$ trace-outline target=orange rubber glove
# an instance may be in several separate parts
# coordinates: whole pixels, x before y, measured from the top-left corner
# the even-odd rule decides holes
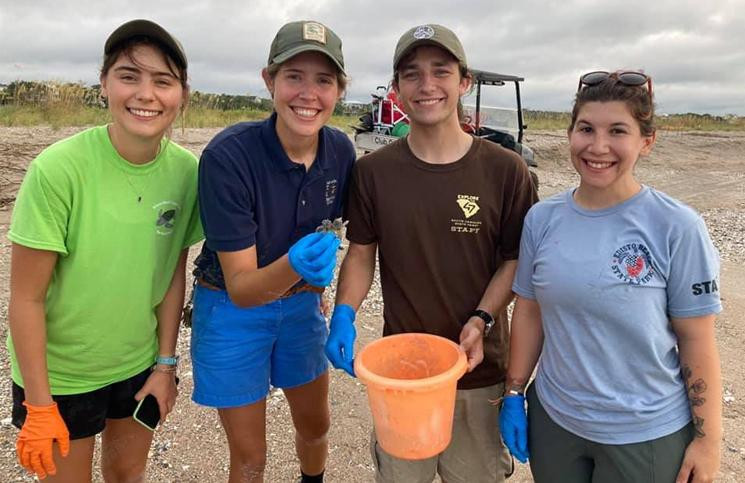
[[[16,444],[17,454],[20,464],[29,471],[37,474],[40,479],[44,479],[49,474],[56,475],[56,467],[54,463],[52,447],[55,439],[59,445],[60,452],[63,457],[68,456],[70,444],[68,429],[60,414],[56,402],[49,406],[36,407],[24,402],[23,404],[27,409],[27,415],[23,426],[18,436]]]

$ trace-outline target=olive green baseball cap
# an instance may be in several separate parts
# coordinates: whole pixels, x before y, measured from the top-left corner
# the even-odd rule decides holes
[[[303,52],[316,51],[324,54],[332,60],[342,73],[346,75],[344,69],[344,61],[342,51],[342,41],[332,30],[319,22],[313,21],[297,21],[288,23],[281,27],[271,44],[267,65],[280,64]]]
[[[441,25],[433,24],[426,24],[414,27],[410,29],[401,36],[396,46],[393,62],[394,72],[397,68],[399,63],[403,58],[407,54],[413,49],[421,45],[434,45],[442,48],[454,56],[462,67],[467,68],[467,63],[465,51],[458,37],[449,29]]]
[[[104,54],[108,55],[118,46],[122,43],[134,37],[145,37],[151,39],[165,48],[166,52],[181,68],[186,69],[188,65],[186,56],[183,48],[180,42],[162,27],[154,22],[144,19],[137,19],[124,23],[112,32],[106,41],[104,48]]]

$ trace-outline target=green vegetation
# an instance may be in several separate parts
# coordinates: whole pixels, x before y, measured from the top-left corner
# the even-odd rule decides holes
[[[211,108],[192,106],[187,109],[184,119],[184,127],[192,128],[205,128],[224,127],[238,122],[247,121],[258,120],[266,117],[267,111],[256,110],[252,109],[240,109],[222,110]],[[175,123],[180,126],[180,120]]]
[[[565,112],[556,112],[529,110],[523,110],[524,120],[525,124],[527,124],[529,130],[553,130],[566,129],[570,122],[570,114]]]
[[[38,82],[16,81],[0,90],[0,126],[19,126],[50,125],[56,128],[67,126],[81,126],[105,123],[109,118],[109,114],[100,101],[98,86],[90,87],[75,83]]]
[[[110,121],[110,115],[100,95],[100,86],[86,86],[76,83],[38,82],[16,81],[0,90],[0,126],[24,126],[49,125],[54,128],[103,124]],[[271,100],[252,96],[244,96],[221,94],[210,94],[196,91],[191,94],[189,107],[186,111],[183,120],[176,120],[176,127],[197,128],[215,128],[224,127],[238,122],[256,120],[267,117],[272,108]],[[344,115],[338,107],[335,114],[329,124],[351,132],[350,126],[357,121],[357,115]]]
[[[707,114],[685,113],[687,114],[658,115],[655,120],[659,129],[671,131],[745,131],[745,118],[732,115],[722,116],[715,116]],[[553,112],[529,110],[524,110],[525,122],[530,130],[564,130],[570,125],[570,112]]]
[[[190,107],[186,112],[184,122],[184,127],[191,128],[207,128],[224,127],[238,122],[258,120],[266,118],[271,111],[269,109],[265,110],[253,109],[242,109],[222,110],[200,107]],[[334,114],[330,120],[329,124],[338,128],[351,131],[348,127],[357,121],[357,117],[352,115]],[[175,123],[180,127],[180,120]]]
[[[87,86],[77,83],[15,81],[0,90],[0,126],[24,126],[47,125],[57,128],[68,126],[81,126],[102,124],[111,120],[100,94],[100,86]],[[183,126],[187,128],[220,128],[239,122],[264,118],[271,110],[271,100],[254,96],[200,93],[196,91],[191,94],[190,103],[183,120]],[[745,131],[745,117],[688,113],[658,116],[657,123],[662,130],[731,131]],[[569,125],[570,113],[524,110],[525,122],[530,130],[563,130]],[[359,114],[344,113],[344,107],[340,104],[331,120],[330,124],[351,133],[351,125],[356,124]],[[182,122],[178,119],[175,126],[180,127]]]
[[[714,116],[707,114],[702,114],[689,113],[685,114],[663,115],[657,117],[657,124],[661,129],[675,131],[687,131],[691,130],[702,131],[745,131],[745,117],[731,115],[723,116]]]
[[[0,105],[0,126],[11,127],[25,127],[43,125],[48,125],[56,129],[69,126],[84,126],[105,124],[110,121],[110,115],[107,109],[100,107],[93,107],[78,105],[67,105],[51,104],[42,106],[24,105]],[[215,128],[224,127],[239,122],[257,120],[267,117],[270,111],[264,111],[252,109],[238,110],[222,110],[199,107],[191,107],[186,111],[182,125],[186,128]],[[329,124],[343,130],[351,132],[350,126],[357,122],[357,116],[340,114],[332,116]],[[175,128],[181,128],[182,122],[178,118],[175,123]]]
[[[23,127],[42,125],[49,125],[56,129],[68,126],[83,126],[105,124],[110,118],[107,109],[83,106],[48,105],[44,106],[20,105],[0,105],[0,126]]]

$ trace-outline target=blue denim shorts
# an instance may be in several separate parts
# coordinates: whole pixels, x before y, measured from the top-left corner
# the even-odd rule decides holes
[[[232,303],[226,291],[210,289],[197,284],[195,288],[191,347],[194,381],[193,402],[211,407],[226,408],[243,406],[265,399],[271,386],[282,388],[297,387],[315,380],[328,369],[324,349],[328,333],[325,319],[320,312],[320,295],[312,292],[302,292],[258,307],[240,308]]]

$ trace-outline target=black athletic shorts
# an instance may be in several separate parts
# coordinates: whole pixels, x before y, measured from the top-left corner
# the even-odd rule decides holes
[[[117,382],[90,392],[71,395],[52,395],[53,400],[57,403],[62,418],[66,424],[72,440],[86,438],[102,432],[105,427],[106,419],[122,419],[132,416],[138,403],[133,397],[143,386],[152,371],[150,367],[140,373],[125,380]],[[19,430],[25,421],[27,410],[22,404],[25,399],[24,389],[13,382],[12,387],[13,402],[12,415],[12,422]]]

